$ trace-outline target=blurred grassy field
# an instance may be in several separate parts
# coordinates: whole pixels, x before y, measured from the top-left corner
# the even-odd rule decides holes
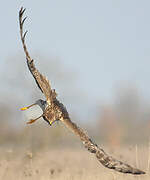
[[[105,148],[108,153],[117,158],[132,165],[141,169],[148,173],[145,175],[139,176],[135,176],[127,174],[121,174],[103,167],[96,159],[95,156],[84,149],[77,148],[63,147],[55,148],[47,147],[43,149],[37,149],[33,152],[25,147],[18,148],[12,147],[14,148],[6,147],[0,148],[0,180],[26,180],[30,179],[37,180],[35,179],[42,180],[48,180],[52,179],[57,180],[114,180],[131,180],[135,179],[142,180],[149,180],[150,178],[149,167],[148,163],[149,159],[149,151],[148,147],[141,146],[136,148],[134,145],[129,147]]]

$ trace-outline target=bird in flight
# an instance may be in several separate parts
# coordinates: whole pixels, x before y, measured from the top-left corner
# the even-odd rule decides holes
[[[84,130],[79,127],[73,122],[72,122],[66,109],[64,105],[57,100],[57,95],[54,89],[52,89],[50,84],[47,78],[40,73],[36,68],[34,64],[34,60],[29,55],[25,41],[25,36],[26,38],[27,31],[23,32],[23,26],[25,21],[27,17],[23,17],[25,11],[26,10],[22,7],[19,12],[19,16],[20,34],[23,47],[26,57],[27,64],[30,71],[34,78],[37,85],[46,98],[46,100],[39,99],[33,104],[29,106],[20,109],[22,110],[26,110],[35,105],[39,105],[43,112],[41,116],[38,117],[27,122],[27,124],[29,124],[33,123],[42,117],[49,125],[51,125],[56,121],[60,121],[75,134],[79,137],[86,149],[90,152],[96,155],[96,157],[101,164],[107,168],[123,173],[127,173],[139,175],[140,174],[145,174],[145,172],[120,161],[110,156],[101,148],[94,142],[92,140]]]

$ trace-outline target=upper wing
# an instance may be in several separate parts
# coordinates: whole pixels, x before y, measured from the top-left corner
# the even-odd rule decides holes
[[[52,90],[49,82],[47,78],[40,73],[36,68],[34,64],[33,58],[32,60],[28,52],[25,42],[25,37],[27,33],[27,31],[23,32],[23,25],[27,17],[23,18],[23,15],[25,11],[26,10],[22,7],[19,12],[19,17],[20,31],[21,39],[23,46],[24,51],[26,55],[27,64],[29,69],[35,80],[38,86],[42,92],[45,96],[48,103],[50,104],[52,103],[52,99],[57,96],[56,95],[55,91]]]
[[[98,147],[98,145],[92,141],[90,137],[80,128],[73,122],[71,121],[69,117],[67,118],[62,118],[61,121],[74,133],[79,137],[84,145],[90,152],[95,154],[98,160],[101,164],[107,168],[111,169],[115,169],[114,170],[122,173],[139,174],[145,174],[145,172],[136,168],[133,167],[114,158],[105,153],[105,152],[102,148]],[[66,111],[64,108],[64,112]]]

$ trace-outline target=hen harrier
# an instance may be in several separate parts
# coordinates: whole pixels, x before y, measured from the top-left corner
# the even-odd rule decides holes
[[[23,18],[23,15],[25,11],[26,10],[22,7],[19,12],[19,17],[20,31],[21,39],[23,47],[26,57],[28,67],[36,82],[39,88],[46,98],[46,101],[40,99],[38,100],[33,104],[27,107],[23,108],[21,108],[21,110],[25,110],[29,108],[34,105],[39,105],[43,112],[43,114],[39,117],[35,119],[31,119],[27,124],[30,124],[34,122],[40,118],[43,117],[43,119],[51,125],[57,120],[59,120],[65,124],[70,130],[79,137],[83,144],[90,152],[95,154],[99,162],[106,167],[110,169],[114,169],[116,171],[124,173],[139,174],[145,174],[145,172],[140,170],[136,168],[131,167],[131,166],[120,161],[106,154],[105,151],[92,141],[92,139],[80,128],[73,122],[72,122],[66,109],[63,104],[58,101],[56,97],[57,95],[54,89],[52,89],[49,82],[47,78],[40,73],[36,68],[34,64],[34,60],[29,55],[25,41],[25,37],[27,33],[27,30],[24,34],[23,29],[23,25],[27,17]]]

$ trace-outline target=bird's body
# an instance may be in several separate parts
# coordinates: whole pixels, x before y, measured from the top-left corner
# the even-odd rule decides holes
[[[47,105],[43,113],[43,116],[44,120],[45,120],[51,124],[58,120],[63,119],[69,119],[69,115],[66,109],[63,104],[58,101],[56,97],[53,101],[53,106],[49,105]]]
[[[23,33],[23,25],[25,21],[26,18],[22,19],[25,9],[21,8],[19,12],[19,16],[20,30],[21,39],[26,57],[28,67],[36,82],[39,88],[46,98],[46,101],[40,99],[38,100],[33,104],[27,107],[21,109],[23,110],[27,109],[34,105],[39,105],[43,111],[43,114],[39,117],[35,119],[29,121],[28,124],[30,124],[34,122],[40,118],[41,117],[47,122],[51,125],[56,121],[59,120],[75,134],[79,137],[83,144],[90,152],[95,154],[99,162],[108,168],[113,169],[119,172],[125,173],[138,174],[144,174],[146,173],[136,168],[134,168],[127,164],[117,160],[114,158],[106,154],[104,150],[101,148],[95,143],[92,140],[87,134],[87,133],[80,128],[73,122],[72,122],[66,109],[64,105],[57,100],[57,95],[54,89],[51,89],[50,83],[49,82],[46,77],[41,74],[35,67],[33,59],[32,60],[26,48],[25,39],[26,33],[27,32]]]

